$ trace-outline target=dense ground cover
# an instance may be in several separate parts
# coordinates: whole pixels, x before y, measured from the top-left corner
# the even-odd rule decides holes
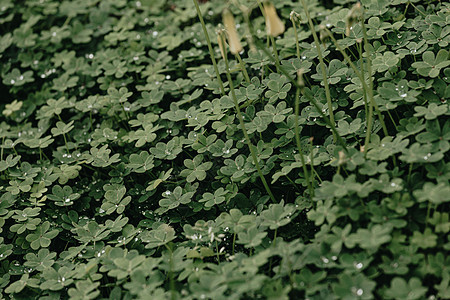
[[[450,88],[450,4],[439,1],[363,1],[360,8],[351,1],[276,1],[275,8],[285,28],[284,32],[267,3],[253,1],[200,1],[200,17],[193,0],[121,0],[0,0],[0,142],[0,299],[120,299],[450,299],[449,240],[450,165],[448,159],[450,132],[449,108]],[[225,61],[217,44],[231,34],[235,27],[244,51],[235,56],[225,49]],[[200,19],[204,21],[217,67],[213,63]],[[232,51],[241,51],[235,41],[228,39]],[[225,9],[227,33],[223,33],[222,14]],[[273,22],[267,35],[265,16]]]

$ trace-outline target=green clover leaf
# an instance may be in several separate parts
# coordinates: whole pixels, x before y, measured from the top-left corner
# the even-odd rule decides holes
[[[181,171],[179,175],[186,177],[187,182],[192,182],[196,180],[203,181],[206,177],[206,171],[210,169],[213,165],[213,163],[211,162],[206,162],[202,163],[203,159],[203,155],[199,154],[191,160],[189,159],[185,159],[184,161],[184,165],[188,168]]]
[[[382,54],[377,54],[377,55],[373,61],[373,67],[376,71],[381,73],[386,71],[390,68],[396,66],[400,60],[398,56],[392,52],[388,51],[387,51]]]
[[[30,243],[31,249],[36,250],[42,247],[42,248],[46,248],[50,245],[51,241],[51,239],[55,238],[59,233],[58,229],[54,229],[49,231],[50,227],[50,221],[46,221],[36,229],[35,233],[28,234],[25,239]]]
[[[412,65],[417,71],[420,75],[429,77],[433,78],[439,75],[441,69],[446,67],[450,65],[449,52],[443,49],[441,49],[436,56],[433,52],[429,51],[423,52],[422,57],[423,61],[413,63]]]
[[[391,287],[385,291],[385,296],[389,299],[406,299],[411,300],[418,299],[422,299],[426,292],[427,292],[427,288],[422,286],[421,280],[413,276],[408,283],[403,278],[399,277],[395,277],[391,282]]]
[[[164,245],[168,243],[176,238],[175,231],[172,227],[166,224],[161,224],[157,229],[151,230],[152,231],[142,233],[141,238],[143,242],[148,244],[145,247],[146,249],[159,247]]]

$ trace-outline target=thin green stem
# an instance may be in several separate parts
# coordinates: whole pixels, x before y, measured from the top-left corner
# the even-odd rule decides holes
[[[311,137],[310,142],[310,147],[311,145],[310,154],[311,172],[311,174],[313,174],[315,172],[314,167],[314,161],[313,144],[313,140]],[[312,175],[311,178],[311,183],[313,194],[314,192],[314,176]],[[313,195],[314,197],[314,194]]]
[[[222,95],[225,95],[225,91],[223,85],[217,65],[214,53],[208,33],[200,10],[199,5],[197,0],[193,0],[195,6],[197,11],[197,14],[201,23],[207,43],[211,60],[213,64],[213,65]]]
[[[426,217],[425,222],[425,229],[429,228],[428,227],[428,224],[430,215],[431,207],[432,203],[430,202],[428,202]]]
[[[425,17],[427,17],[426,13],[425,13],[422,11],[412,3],[410,2],[407,3],[410,4],[420,13]]]
[[[410,163],[408,171],[407,180],[408,184],[409,182],[410,184],[411,178],[413,167],[413,163]]]
[[[92,115],[92,111],[89,112],[90,125],[90,129],[93,130],[93,122]]]
[[[287,175],[284,176],[288,179],[288,180],[295,188],[295,189],[300,192],[302,191],[298,188],[296,183]]]
[[[362,84],[364,89],[368,94],[370,102],[369,109],[371,105],[377,112],[378,116],[384,132],[387,137],[388,134],[387,129],[380,111],[379,112],[378,106],[374,100],[373,97],[373,90],[368,87],[363,76],[356,67],[353,63],[350,58],[345,52],[339,45],[337,41],[334,37],[332,33],[327,29],[326,29],[334,43],[337,50],[340,51],[344,58],[356,74],[360,80]],[[369,75],[370,79],[372,75],[369,73]],[[369,71],[370,72],[371,72],[371,67]],[[367,151],[367,149],[364,150]],[[370,110],[369,113],[370,115]]]
[[[224,58],[226,70],[226,75],[229,83],[231,94],[233,99],[240,125],[253,159],[256,168],[262,182],[265,188],[271,199],[274,203],[278,203],[277,202],[268,185],[266,180],[261,171],[257,157],[249,136],[245,127],[245,125],[239,106],[235,93],[233,83],[231,76],[228,62],[227,55],[224,55]],[[225,45],[224,38],[222,34],[220,36],[223,42],[223,45]]]
[[[360,57],[360,65],[361,71],[363,74],[365,73],[364,68],[363,58],[362,51],[362,44],[360,43],[358,43],[358,49]],[[365,93],[363,93],[363,98],[365,110],[365,116],[369,115],[368,114],[368,110],[367,95],[366,93]]]
[[[389,118],[390,116],[391,121],[396,129],[396,131],[398,127],[392,115],[388,109],[387,111]]]
[[[408,2],[403,13],[403,19],[407,18],[406,17],[407,10],[410,4],[409,2]]]
[[[312,105],[316,108],[317,112],[320,116],[331,129],[334,134],[336,135],[338,143],[342,146],[345,152],[348,153],[347,145],[346,144],[336,130],[335,124],[330,122],[330,119],[323,113],[321,108],[317,102],[312,96],[307,93],[303,94],[308,98]],[[283,67],[285,66],[280,66],[280,71],[295,87],[300,88],[298,83],[288,71]],[[254,40],[255,44],[259,49],[263,51],[266,56],[271,60],[274,61],[274,59],[270,52],[267,49],[267,47],[264,47],[261,42],[260,42],[255,38]],[[250,31],[253,37],[257,37],[254,31],[252,24],[247,20]]]
[[[122,110],[127,120],[128,121],[129,121],[129,117],[127,112],[126,111],[123,103],[121,103]]]
[[[277,49],[275,40],[273,36],[270,36],[270,39],[272,44],[274,57],[275,57],[275,64],[278,72],[280,69],[280,63]]]
[[[174,267],[173,260],[173,252],[171,248],[171,247],[166,244],[165,245],[170,254],[169,264],[169,268],[170,268],[168,272],[169,281],[171,297],[171,300],[175,300],[176,298],[176,294],[174,276],[173,271]]]
[[[2,146],[0,152],[1,150],[0,157],[1,162],[3,159],[4,147],[3,147],[5,139],[5,136],[3,136],[2,141]]]
[[[257,3],[262,14],[264,18],[265,20],[266,18],[266,16],[265,11],[262,5],[260,0],[257,0]],[[266,44],[267,42],[267,47],[269,47],[270,43],[270,39],[269,35],[267,35]]]
[[[319,181],[321,185],[323,182],[323,181],[318,173],[314,168],[313,170],[315,175]]]
[[[216,239],[215,244],[216,244],[215,247],[216,245],[217,260],[220,265],[220,256],[218,247],[218,243]]]
[[[240,65],[241,69],[242,72],[247,83],[250,84],[250,79],[245,66],[244,62],[242,60],[241,55],[240,57],[239,53],[236,53],[235,55]]]
[[[293,25],[294,33],[296,44],[296,49],[297,57],[300,61],[301,58],[300,53],[299,41],[298,38],[298,34],[297,30],[295,17],[292,14],[291,16],[291,21]],[[294,13],[293,11],[291,14]]]
[[[368,93],[369,91],[370,106],[374,107],[377,113],[385,135],[386,137],[388,134],[387,128],[382,115],[378,108],[378,106],[374,100],[373,93],[373,86],[371,58],[371,52],[370,50],[371,46],[368,41],[367,32],[364,21],[364,16],[361,22],[362,26],[364,39],[364,43],[366,47],[367,55],[367,66],[369,81],[369,88]],[[372,126],[367,129],[364,151],[366,155],[368,149],[368,145],[370,141],[370,138]],[[374,113],[372,108],[372,113],[369,109],[369,116]],[[370,122],[369,125],[373,125]]]
[[[311,182],[304,158],[302,149],[301,144],[299,132],[299,108],[300,88],[297,88],[296,92],[295,107],[295,126],[294,128],[296,141],[299,154],[301,161],[304,174],[307,182],[307,186],[309,191],[310,197],[312,200],[313,194],[313,189],[311,183]]]
[[[232,246],[232,254],[234,257],[235,253],[235,249],[236,235],[238,234],[234,233],[233,235]]]
[[[313,36],[316,49],[317,49],[318,57],[320,62],[320,66],[322,74],[325,90],[330,119],[330,121],[333,125],[335,123],[330,91],[327,76],[327,72],[325,66],[325,65],[320,46],[319,40],[315,31],[315,28],[311,18],[306,4],[304,0],[301,0],[303,7],[307,17],[309,26]],[[334,132],[333,133],[333,139],[335,143],[337,139],[337,138]]]

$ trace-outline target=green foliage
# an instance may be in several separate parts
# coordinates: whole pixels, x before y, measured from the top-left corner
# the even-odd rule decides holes
[[[0,4],[0,113],[0,299],[446,299],[450,298],[449,250],[450,112],[450,6],[444,1],[362,1],[364,28],[357,17],[348,29],[346,23],[353,1],[338,0],[328,9],[316,0],[306,2],[321,39],[320,48],[332,105],[328,104],[324,79],[306,13],[298,1],[273,1],[287,31],[274,41],[277,47],[267,48],[265,21],[256,1],[201,1],[200,7],[222,80],[228,70],[221,56],[215,34],[224,8],[228,7],[235,17],[244,52],[240,54],[251,81],[241,73],[242,64],[228,55],[234,91],[230,91],[230,82],[223,82],[224,90],[220,87],[193,0],[159,0],[19,1],[3,0]],[[303,73],[304,88],[299,92],[298,137],[297,145],[295,105],[299,70]],[[297,27],[299,46],[289,18],[292,10],[299,14]],[[275,195],[273,203],[262,184],[259,169]],[[368,87],[382,117],[370,118],[373,108]],[[333,134],[326,120],[332,111],[337,133]],[[251,8],[250,29],[240,8]],[[235,109],[235,98],[242,112],[244,132]],[[244,133],[248,134],[255,158],[250,152]],[[356,68],[345,59],[339,48],[344,50]],[[368,128],[372,128],[370,140],[365,143]],[[387,134],[383,132],[380,120],[385,120]],[[281,63],[275,63],[274,50]]]

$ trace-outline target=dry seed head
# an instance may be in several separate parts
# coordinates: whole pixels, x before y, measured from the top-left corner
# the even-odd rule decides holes
[[[222,17],[223,17],[223,21],[226,31],[230,48],[230,52],[233,54],[237,54],[243,50],[238,33],[237,32],[234,17],[231,12],[227,9],[226,8],[223,12]]]
[[[338,165],[341,165],[345,163],[346,161],[346,156],[344,152],[343,151],[339,151],[338,153],[339,157],[338,161]]]
[[[264,4],[265,18],[267,33],[269,35],[273,37],[276,37],[280,35],[285,31],[285,27],[284,24],[278,16],[276,10],[274,6],[271,2],[265,2]]]
[[[320,32],[320,39],[322,42],[328,39],[329,37],[330,39],[330,35],[329,33],[326,29],[326,26],[322,25],[319,26]]]
[[[290,16],[290,20],[293,22],[299,22],[300,18],[300,15],[294,11],[291,11]]]
[[[357,2],[352,8],[349,12],[346,18],[346,35],[348,36],[350,35],[350,31],[355,22],[362,18],[362,7],[360,3],[361,2]]]
[[[218,29],[217,31],[216,29],[217,39],[221,55],[224,60],[225,57],[225,50],[226,48],[224,44],[222,39],[222,35],[224,30],[222,29]]]
[[[304,70],[305,69],[301,68],[297,71],[297,82],[300,88],[303,88],[305,85],[305,81],[304,83],[303,76]]]

